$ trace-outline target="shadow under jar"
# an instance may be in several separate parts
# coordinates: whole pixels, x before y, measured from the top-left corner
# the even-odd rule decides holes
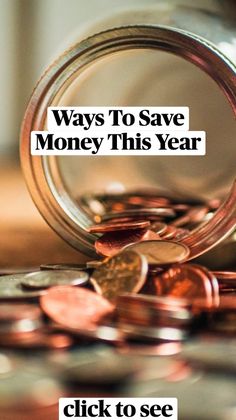
[[[41,214],[55,231],[74,247],[88,255],[95,257],[94,244],[97,236],[87,232],[88,227],[94,224],[94,216],[81,205],[79,197],[85,194],[110,191],[114,186],[129,191],[150,188],[166,190],[187,198],[202,199],[226,196],[225,201],[208,222],[193,231],[182,241],[190,247],[190,259],[207,251],[232,232],[236,224],[236,185],[232,184],[235,176],[236,132],[235,126],[236,104],[236,31],[232,22],[224,19],[219,12],[213,13],[190,7],[178,7],[178,2],[165,2],[169,8],[159,10],[156,5],[151,11],[144,13],[140,10],[136,13],[129,11],[103,25],[110,28],[113,20],[124,26],[105,30],[77,43],[67,50],[46,71],[35,88],[26,111],[21,133],[21,160],[28,188]],[[30,152],[30,131],[47,130],[47,109],[51,106],[190,106],[190,130],[206,130],[206,156],[123,156],[84,156],[32,156]]]

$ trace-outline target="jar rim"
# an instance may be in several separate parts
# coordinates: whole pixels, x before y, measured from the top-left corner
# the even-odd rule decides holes
[[[86,39],[74,45],[63,53],[45,72],[34,89],[23,120],[21,131],[21,146],[20,150],[22,167],[28,187],[34,201],[40,212],[50,226],[64,239],[77,249],[93,257],[96,256],[93,245],[95,236],[88,233],[85,228],[90,222],[84,211],[73,208],[73,204],[65,190],[55,160],[49,156],[33,156],[30,152],[30,139],[31,131],[40,131],[44,129],[47,113],[47,109],[52,103],[64,84],[68,82],[79,69],[83,70],[85,66],[92,65],[95,60],[109,55],[113,53],[138,48],[160,50],[177,55],[198,66],[214,79],[224,93],[232,107],[234,113],[236,116],[236,88],[235,65],[212,44],[199,36],[186,31],[159,25],[130,25],[104,31]]]

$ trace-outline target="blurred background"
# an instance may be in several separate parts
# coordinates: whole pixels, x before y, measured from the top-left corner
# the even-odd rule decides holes
[[[2,156],[9,157],[18,155],[18,142],[20,125],[28,99],[37,80],[46,66],[61,51],[79,36],[89,33],[89,29],[93,27],[95,22],[102,20],[107,15],[112,15],[121,10],[125,10],[132,7],[145,7],[158,3],[168,3],[160,0],[53,0],[0,0],[0,52],[1,56],[0,77],[1,92],[0,101],[0,121],[1,131],[0,152]],[[220,9],[222,1],[208,0],[197,0],[197,6],[210,10]],[[180,4],[196,4],[196,1],[182,0]]]

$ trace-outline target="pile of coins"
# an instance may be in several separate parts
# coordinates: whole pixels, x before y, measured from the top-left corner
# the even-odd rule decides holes
[[[54,391],[49,399],[43,397],[44,393],[39,386],[37,402],[32,391],[32,378],[26,382],[31,405],[41,410],[58,403],[58,395],[84,396],[93,394],[102,396],[106,387],[106,395],[141,396],[177,396],[180,400],[181,419],[234,419],[236,407],[231,390],[228,397],[218,391],[224,386],[228,389],[236,389],[235,370],[226,358],[222,357],[222,351],[236,353],[236,273],[231,266],[229,271],[209,268],[195,261],[187,262],[191,251],[182,241],[190,231],[211,218],[220,204],[217,199],[206,202],[187,202],[150,192],[135,192],[127,194],[88,195],[81,198],[81,203],[89,214],[93,216],[94,224],[87,230],[97,235],[95,246],[99,259],[82,264],[48,264],[31,273],[14,273],[0,276],[0,378],[5,380],[7,370],[20,382],[23,378],[23,365],[27,363],[27,369],[32,369],[36,384],[41,384],[41,364],[45,383],[52,381]],[[201,395],[204,385],[210,393],[214,391],[218,403],[206,411],[206,406],[198,407],[196,393]],[[8,420],[7,410],[12,410],[13,394],[10,387],[6,399],[0,387],[0,408]],[[25,399],[17,399],[18,408],[25,410]]]

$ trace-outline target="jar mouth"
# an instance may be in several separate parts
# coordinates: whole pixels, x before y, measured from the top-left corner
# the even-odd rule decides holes
[[[30,151],[30,132],[44,130],[46,124],[47,108],[51,106],[56,106],[59,100],[60,92],[73,81],[78,70],[82,72],[100,58],[106,57],[117,52],[139,49],[159,50],[171,53],[185,59],[199,67],[216,81],[230,103],[234,113],[236,116],[235,65],[220,52],[214,46],[198,36],[194,35],[182,30],[153,25],[137,25],[118,28],[106,31],[93,36],[75,45],[64,53],[44,74],[35,89],[29,103],[22,126],[21,135],[21,158],[22,166],[31,195],[42,215],[53,229],[68,242],[79,250],[95,258],[94,243],[96,236],[88,233],[86,229],[91,223],[91,219],[85,211],[79,208],[68,192],[55,156],[31,156]],[[208,243],[207,249],[215,245]]]

